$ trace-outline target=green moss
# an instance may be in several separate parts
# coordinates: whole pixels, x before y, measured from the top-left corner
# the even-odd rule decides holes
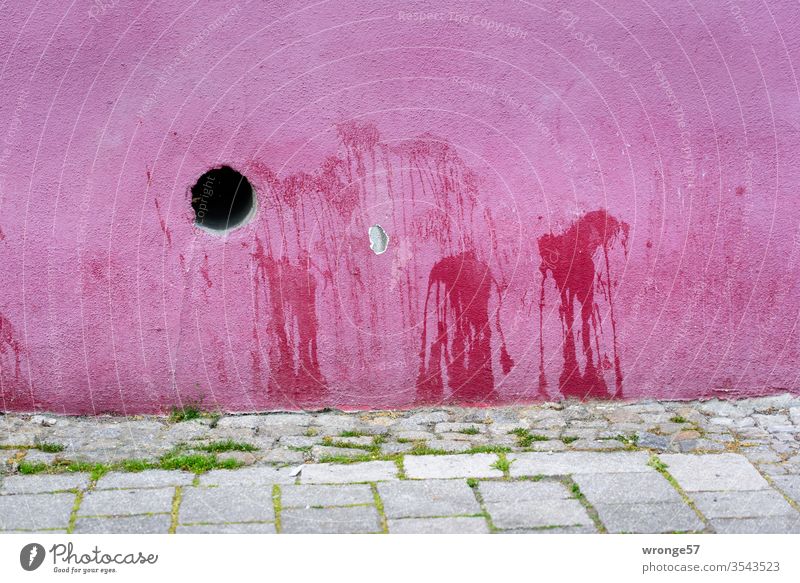
[[[561,439],[562,442],[568,445],[578,440],[579,438],[575,436],[563,436]]]
[[[468,486],[473,489],[477,488],[479,483],[477,479],[475,478],[468,478],[466,481]]]
[[[687,419],[679,415],[676,415],[671,418],[670,419],[671,422],[681,424],[686,423],[689,421]]]

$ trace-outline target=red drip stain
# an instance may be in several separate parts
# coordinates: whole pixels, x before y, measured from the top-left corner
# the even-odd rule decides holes
[[[4,356],[9,354],[13,354],[15,365],[15,376],[17,379],[20,375],[20,369],[22,348],[15,336],[14,330],[9,320],[0,313],[0,356]],[[0,373],[2,373],[4,367],[2,365],[4,358],[0,362]]]
[[[560,293],[559,314],[562,322],[564,367],[559,380],[559,387],[565,397],[598,398],[620,397],[623,378],[617,349],[616,324],[612,301],[608,250],[618,237],[626,250],[629,226],[611,216],[603,209],[586,214],[561,235],[546,234],[538,239],[542,278],[540,301],[540,383],[542,390],[546,385],[541,328],[545,296],[544,286],[549,271]],[[602,373],[598,368],[610,368],[610,364],[599,356],[599,331],[596,313],[599,309],[594,296],[596,286],[604,286],[611,309],[610,313],[613,339],[614,367],[616,382],[616,394],[610,393]],[[585,365],[582,373],[576,351],[576,334],[574,323],[576,298],[580,306],[580,336]],[[595,253],[602,247],[607,281],[601,281],[594,262]],[[598,352],[596,361],[592,346],[592,339]]]
[[[301,258],[296,265],[291,264],[287,258],[275,259],[266,251],[258,237],[253,257],[257,265],[256,275],[256,288],[262,287],[268,302],[270,321],[268,325],[268,336],[270,340],[270,371],[274,386],[269,393],[272,404],[299,407],[315,404],[319,406],[327,392],[325,380],[321,372],[317,356],[317,338],[318,324],[316,312],[316,281],[309,271],[308,258]]]
[[[160,206],[158,201],[156,198],[155,202],[155,206],[157,211],[160,228],[165,235],[168,245],[172,246],[171,245],[171,233],[169,229],[166,224],[166,220],[162,216],[160,210]]]
[[[3,241],[5,239],[5,235],[1,227],[0,230],[0,241]]]
[[[207,254],[205,254],[203,262],[200,268],[200,271],[203,277],[208,288],[211,288],[213,284],[209,274],[209,259]]]
[[[440,403],[444,395],[444,372],[447,376],[447,386],[452,390],[451,399],[458,402],[491,403],[499,400],[494,385],[488,303],[494,279],[488,266],[477,258],[473,250],[439,260],[430,271],[425,302],[419,375],[417,383],[417,403]],[[504,373],[508,375],[514,363],[502,342],[500,360]],[[428,347],[428,311],[430,302],[435,332]]]

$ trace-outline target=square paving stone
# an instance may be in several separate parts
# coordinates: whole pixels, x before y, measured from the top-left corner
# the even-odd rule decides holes
[[[336,483],[381,481],[397,479],[397,467],[393,462],[383,461],[372,461],[368,462],[349,464],[330,464],[326,463],[305,465],[300,475],[302,483]]]
[[[213,488],[187,488],[183,491],[183,495],[179,510],[179,520],[180,524],[199,523],[246,522],[259,522],[274,521],[274,505],[271,487],[224,486]]]
[[[483,481],[478,485],[484,502],[500,502],[533,501],[553,500],[570,498],[571,494],[561,482],[534,482],[530,481],[502,482]]]
[[[497,454],[471,454],[467,455],[414,456],[404,456],[404,465],[406,476],[413,479],[448,478],[497,478],[503,476],[503,472],[491,466],[498,460]]]
[[[514,477],[542,475],[565,475],[579,473],[613,473],[654,472],[655,470],[647,465],[650,456],[644,452],[559,452],[555,453],[539,452],[509,453],[507,457],[511,462],[510,475]]]
[[[791,505],[776,490],[763,490],[759,491],[700,492],[691,495],[698,509],[708,518],[737,518],[791,515],[795,512]]]
[[[790,498],[800,504],[800,475],[784,475],[782,476],[774,476],[773,480],[776,486],[780,489]]]
[[[690,507],[684,503],[659,502],[661,503],[618,504],[598,504],[594,505],[602,522],[610,533],[646,533],[651,534],[703,530],[705,526]]]
[[[295,477],[291,476],[292,468],[276,468],[265,466],[258,466],[232,470],[213,470],[200,476],[200,485],[216,485],[220,486],[237,485],[243,485],[266,486],[276,484],[287,484],[295,482]]]
[[[558,526],[592,525],[592,521],[585,509],[577,499],[552,499],[536,501],[523,501],[489,502],[484,505],[497,529],[513,529]]]
[[[78,516],[103,516],[160,513],[167,513],[171,512],[175,489],[170,487],[160,489],[128,490],[104,490],[87,492],[78,510]]]
[[[384,514],[390,518],[421,517],[429,517],[479,514],[481,509],[472,490],[464,480],[427,480],[425,481],[402,481],[378,484],[378,491],[384,506]]]
[[[286,485],[281,487],[281,507],[344,506],[358,504],[370,504],[374,503],[373,493],[369,485],[363,484],[344,484],[340,485]]]
[[[759,490],[768,489],[769,485],[746,458],[737,454],[727,453],[723,454],[693,455],[687,454],[673,454],[661,455],[660,459],[667,465],[667,470],[677,481],[686,492],[703,491],[726,491]]]
[[[176,533],[181,534],[276,534],[276,529],[274,523],[233,523],[229,524],[212,524],[190,525],[182,525],[177,527]]]
[[[681,503],[682,499],[680,495],[670,483],[658,472],[648,473],[577,474],[572,477],[578,485],[581,491],[592,504],[601,503],[632,503],[665,502]]]
[[[2,493],[7,494],[30,494],[78,489],[84,489],[88,486],[89,480],[89,475],[84,473],[69,473],[65,474],[59,474],[17,475],[4,478]]]
[[[0,497],[0,530],[33,530],[63,528],[68,526],[76,495],[67,493],[61,494],[37,494],[31,495],[25,494]]]
[[[390,534],[489,534],[489,527],[484,517],[447,517],[445,518],[414,518],[394,519],[388,520],[388,529]]]
[[[140,472],[110,472],[99,479],[95,489],[112,489],[159,488],[173,486],[183,486],[190,485],[195,478],[195,474],[189,472],[158,470],[149,470]]]
[[[102,534],[165,534],[169,532],[171,517],[167,513],[157,515],[150,515],[104,518],[77,518],[74,532],[81,534],[85,533]]]
[[[800,534],[800,518],[797,514],[789,516],[776,516],[752,518],[718,519],[711,520],[711,525],[717,533],[724,534]]]
[[[356,506],[352,507],[314,508],[299,508],[282,510],[281,515],[282,532],[289,533],[372,533],[381,532],[379,516],[377,510],[374,506]]]

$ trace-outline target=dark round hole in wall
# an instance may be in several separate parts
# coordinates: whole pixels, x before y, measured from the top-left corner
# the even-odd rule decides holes
[[[245,176],[228,166],[224,166],[211,170],[202,175],[191,190],[192,204],[197,225],[214,231],[225,231],[241,225],[250,217],[254,209],[255,199],[252,186]]]

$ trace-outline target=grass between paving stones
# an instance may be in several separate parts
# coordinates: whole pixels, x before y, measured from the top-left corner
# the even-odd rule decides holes
[[[568,445],[578,440],[580,438],[576,436],[563,436],[562,438],[561,436],[561,440],[564,444]]]
[[[226,440],[213,442],[203,445],[193,446],[192,449],[209,453],[218,453],[234,451],[247,452],[259,451],[257,447],[248,443],[237,442],[231,439]]]
[[[353,437],[361,437],[369,435],[364,432],[356,430],[345,430],[340,433],[339,436],[344,438]]]
[[[480,433],[480,432],[479,428],[475,426],[470,426],[472,427],[465,428],[458,431],[458,433],[464,434],[467,435],[476,435]]]
[[[549,441],[549,438],[541,435],[531,433],[527,428],[517,428],[510,431],[509,434],[514,434],[517,438],[519,447],[526,448],[531,446],[534,441]]]
[[[70,491],[75,492],[76,496],[70,515],[67,528],[67,534],[72,534],[74,531],[78,510],[81,504],[84,495],[83,491],[79,490],[72,490]]]
[[[480,482],[474,478],[468,478],[466,481],[467,485],[471,488],[481,510],[480,516],[482,516],[486,522],[490,533],[494,533],[498,531],[494,524],[485,504],[483,497],[478,487]]]
[[[373,497],[374,503],[378,513],[380,524],[381,532],[388,535],[388,522],[386,517],[383,503],[378,491],[376,483],[373,482],[369,484]]]
[[[182,500],[183,488],[182,486],[177,486],[173,497],[170,515],[170,526],[168,532],[170,534],[175,534],[178,524],[178,516],[180,504]]]
[[[371,461],[396,461],[404,455],[437,455],[463,455],[483,453],[508,453],[512,451],[510,447],[495,445],[480,445],[474,446],[464,451],[455,452],[442,449],[432,448],[422,441],[413,441],[414,445],[408,452],[395,454],[382,454],[378,445],[365,445],[343,444],[332,440],[323,444],[333,446],[365,451],[362,455],[333,455],[321,456],[317,462],[321,463],[350,464]]]
[[[514,460],[508,460],[504,452],[500,452],[498,455],[498,460],[493,463],[491,467],[496,469],[502,472],[505,479],[510,479],[510,467]]]
[[[656,454],[652,454],[649,459],[647,465],[653,468],[665,478],[679,494],[684,502],[694,511],[703,524],[708,525],[708,521],[693,501],[684,490],[673,476],[668,472],[668,465],[661,460]]]
[[[202,408],[202,401],[192,401],[180,407],[173,407],[168,418],[170,422],[176,423],[204,418],[210,419],[212,428],[216,426],[222,415],[217,412],[204,411]]]
[[[598,513],[581,491],[579,485],[569,477],[563,478],[563,482],[570,490],[574,498],[578,500],[580,504],[584,507],[599,533],[607,533],[607,529],[601,520]]]
[[[276,533],[280,534],[282,530],[282,519],[281,515],[282,511],[282,494],[279,485],[275,484],[272,489],[272,495],[273,505],[275,520],[275,525]]]
[[[95,463],[58,460],[50,464],[42,462],[29,462],[21,461],[18,466],[18,473],[26,475],[43,473],[50,474],[65,473],[88,472],[92,481],[96,481],[105,474],[111,471],[118,471],[134,473],[152,469],[175,470],[181,470],[196,473],[203,473],[216,469],[235,469],[242,466],[241,462],[233,459],[219,460],[216,456],[216,451],[199,453],[188,449],[186,445],[178,445],[156,461],[132,459],[111,463]]]
[[[670,418],[671,422],[679,424],[683,424],[688,422],[688,420],[682,416],[677,414]]]
[[[40,442],[35,445],[35,448],[42,452],[49,453],[58,453],[62,452],[67,448],[62,444],[53,443],[47,442]]]

